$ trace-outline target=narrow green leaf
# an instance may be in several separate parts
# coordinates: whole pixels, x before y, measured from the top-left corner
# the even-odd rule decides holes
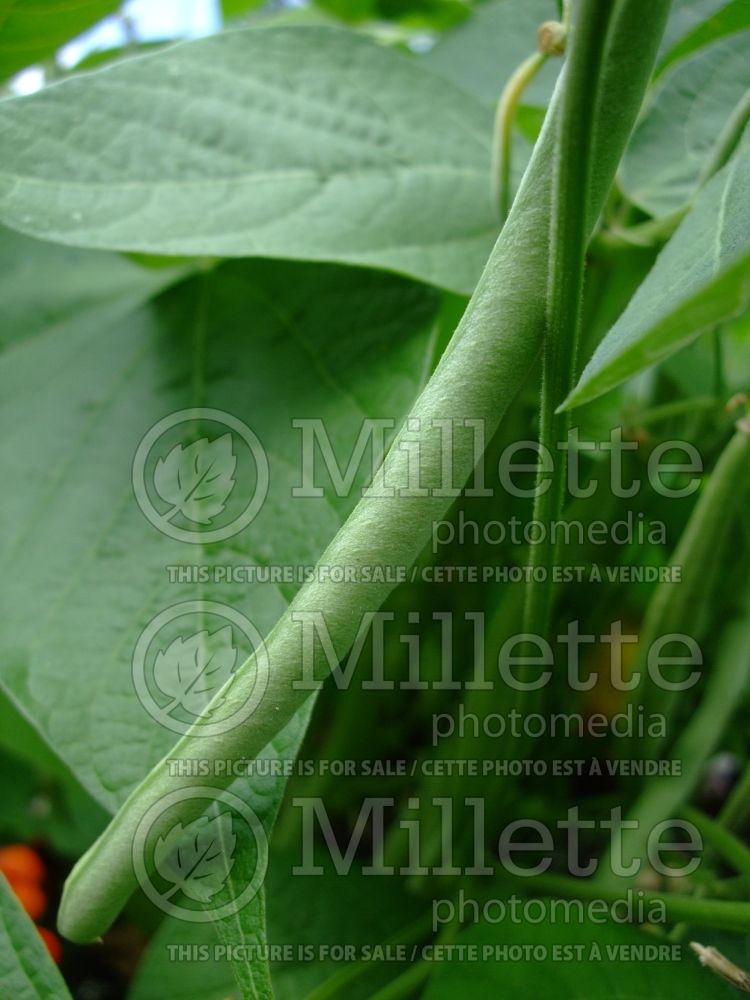
[[[45,945],[36,928],[24,911],[13,893],[4,876],[0,872],[0,982],[3,996],[13,1000],[70,1000],[70,994]]]
[[[723,139],[723,134],[735,111],[746,103],[750,84],[750,30],[715,42],[677,65],[662,78],[643,117],[635,130],[622,164],[619,179],[623,191],[629,199],[653,216],[667,215],[682,208],[696,192],[706,169]],[[750,117],[749,106],[744,117],[735,127],[735,143],[739,138]]]
[[[750,304],[750,146],[746,148],[707,185],[699,196],[693,209],[659,257],[653,269],[625,311],[595,352],[563,408],[569,409],[594,399],[641,371],[671,355],[703,332],[741,313]]]
[[[0,102],[0,221],[31,235],[71,245],[173,255],[259,256],[358,263],[406,273],[458,291],[472,291],[497,232],[490,204],[491,113],[452,84],[427,71],[417,61],[345,30],[308,27],[245,29],[175,46],[66,80],[33,96]]]
[[[57,0],[5,0],[0,6],[0,80],[7,78],[18,71],[35,63],[43,62],[53,55],[60,46],[118,9],[121,4],[116,0],[67,0],[63,5]]]

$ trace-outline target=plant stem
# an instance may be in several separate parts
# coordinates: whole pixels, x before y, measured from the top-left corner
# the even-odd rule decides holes
[[[750,679],[750,620],[744,608],[742,614],[730,624],[723,634],[718,654],[701,700],[671,750],[672,759],[681,763],[681,772],[645,784],[642,794],[628,816],[629,825],[622,831],[622,853],[629,857],[644,858],[649,836],[657,824],[670,818],[676,809],[690,809],[685,805],[698,782],[703,769],[737,707]],[[618,878],[611,874],[606,859],[600,881],[617,884]]]
[[[641,632],[639,663],[641,682],[633,691],[632,703],[643,702],[645,710],[661,712],[670,720],[676,701],[676,692],[656,689],[648,681],[648,659],[655,642],[668,635],[689,635],[698,643],[705,629],[707,596],[720,569],[716,556],[726,541],[742,498],[748,491],[750,467],[750,430],[745,430],[741,419],[734,435],[723,451],[699,498],[670,562],[670,566],[681,567],[681,580],[660,583],[648,607]],[[644,756],[658,755],[662,739],[652,737],[638,747]]]
[[[527,58],[514,72],[505,87],[497,106],[493,138],[491,175],[492,179],[492,203],[497,209],[501,226],[506,222],[512,202],[512,156],[513,130],[521,97],[550,57],[563,54],[572,18],[572,0],[564,0],[560,6],[562,22],[546,22],[540,26],[538,34],[538,51]]]
[[[605,40],[614,5],[596,0],[582,0],[572,32],[556,151],[551,222],[551,241],[546,332],[543,351],[542,397],[540,420],[540,453],[554,456],[555,470],[550,484],[540,466],[533,521],[547,525],[561,517],[567,472],[564,449],[558,452],[558,445],[567,439],[571,418],[569,414],[556,414],[556,409],[573,388],[575,381],[585,258],[590,233],[588,226],[589,211],[588,196],[594,135],[593,123]],[[546,637],[551,613],[552,595],[552,567],[555,558],[554,545],[531,546],[530,567],[545,570],[545,579],[529,587],[524,629],[527,634]]]
[[[321,984],[307,996],[305,1000],[333,1000],[333,998],[345,995],[352,983],[359,980],[373,970],[373,962],[364,960],[349,965]],[[432,917],[428,912],[400,933],[387,940],[384,944],[410,944],[419,942],[429,935],[432,929]]]
[[[494,129],[491,172],[492,182],[492,204],[496,206],[501,226],[505,224],[510,210],[512,199],[512,149],[513,131],[518,105],[522,95],[548,59],[547,55],[537,52],[527,58],[514,72],[503,91],[497,106]]]
[[[750,903],[708,899],[639,889],[638,894],[645,904],[663,903],[668,922],[687,922],[746,934],[750,932]],[[621,889],[600,885],[595,881],[554,874],[545,874],[522,880],[541,895],[583,899],[588,901],[602,899],[608,902],[614,902],[623,898]]]
[[[435,963],[424,959],[411,965],[409,969],[375,994],[371,1000],[400,1000],[411,995],[430,975],[435,967]],[[445,927],[438,937],[436,942],[439,946],[453,939],[460,928],[460,923],[455,919],[451,924]]]
[[[750,877],[750,849],[719,821],[710,818],[700,811],[689,806],[685,806],[682,811],[683,817],[697,828],[706,843],[715,849],[717,853],[734,867],[738,873],[746,877]]]
[[[678,400],[657,406],[633,415],[628,421],[630,426],[641,428],[657,424],[698,411],[709,411],[719,409],[719,398],[706,396]]]

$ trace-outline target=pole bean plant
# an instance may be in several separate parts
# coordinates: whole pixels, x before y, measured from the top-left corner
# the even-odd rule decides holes
[[[197,38],[185,27],[201,4],[25,0],[0,5],[0,349],[3,564],[0,615],[0,998],[10,1000],[343,1000],[530,995],[535,998],[724,998],[750,993],[750,82],[750,0],[320,0],[316,3],[215,2]]]

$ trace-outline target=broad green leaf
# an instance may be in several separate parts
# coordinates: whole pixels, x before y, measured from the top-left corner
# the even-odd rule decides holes
[[[16,899],[4,876],[0,872],[0,980],[3,996],[13,1000],[70,1000],[70,994],[45,945],[37,930]]]
[[[556,923],[548,921],[529,923],[506,921],[494,924],[478,923],[458,936],[456,943],[475,948],[480,958],[454,961],[438,965],[424,994],[424,1000],[454,1000],[479,993],[488,996],[526,995],[541,1000],[671,1000],[676,996],[700,997],[704,1000],[727,1000],[726,986],[714,974],[702,969],[687,945],[668,945],[662,939],[625,925],[599,922],[585,922],[574,916]],[[532,952],[527,960],[513,959],[514,947],[521,956],[525,947]],[[569,905],[557,899],[539,905],[563,907]]]
[[[243,612],[263,635],[282,613],[296,584],[232,582],[170,582],[167,566],[297,565],[314,562],[358,496],[356,486],[345,499],[292,499],[292,487],[301,480],[300,431],[291,426],[294,413],[323,418],[340,461],[350,454],[366,416],[401,418],[422,382],[431,320],[438,303],[434,293],[402,280],[359,270],[258,262],[229,264],[205,276],[186,280],[149,304],[136,300],[113,316],[90,311],[26,338],[0,357],[0,381],[5,432],[1,448],[4,472],[15,488],[2,493],[5,565],[13,586],[3,588],[2,640],[6,656],[2,682],[45,739],[103,805],[110,810],[173,742],[174,734],[152,720],[134,695],[130,664],[138,635],[157,612],[188,599],[217,600]],[[226,542],[197,547],[167,536],[149,522],[132,495],[132,458],[144,434],[166,415],[197,404],[220,409],[244,421],[264,444],[272,472],[268,496],[255,521]],[[253,469],[246,460],[223,518],[244,507],[255,486]],[[368,458],[357,472],[367,476]],[[38,289],[47,286],[40,271]]]
[[[0,348],[27,337],[48,333],[76,316],[97,311],[108,316],[132,307],[133,300],[144,301],[174,280],[177,272],[174,268],[159,272],[145,270],[118,256],[74,249],[61,253],[59,248],[0,228],[0,298],[2,302],[3,320],[0,330]],[[39,294],[42,280],[44,284],[44,294]]]
[[[57,0],[4,0],[0,5],[0,81],[20,70],[35,63],[42,62],[53,56],[59,47],[119,8],[119,0],[67,0],[63,5]]]
[[[170,582],[168,566],[214,569],[314,563],[358,494],[357,483],[347,498],[292,500],[292,487],[300,480],[299,431],[291,427],[293,413],[323,418],[339,459],[349,454],[366,416],[401,418],[426,376],[437,295],[429,290],[386,275],[331,266],[237,262],[183,282],[153,300],[139,293],[112,312],[86,308],[49,327],[41,319],[0,358],[0,380],[8,432],[3,440],[3,461],[17,488],[4,494],[4,514],[11,529],[3,557],[14,586],[3,588],[3,684],[47,743],[109,812],[173,742],[174,734],[150,718],[134,694],[131,663],[137,638],[156,613],[187,600],[213,600],[245,614],[263,635],[284,610],[295,584],[232,582]],[[272,472],[268,498],[256,521],[234,538],[198,548],[166,537],[150,524],[132,497],[131,465],[142,435],[164,416],[196,403],[227,411],[250,425],[267,449]],[[262,898],[218,927],[227,941],[263,940]],[[270,830],[285,782],[276,777],[254,789],[260,797],[255,810]],[[293,757],[304,732],[305,712],[266,752]],[[38,289],[55,288],[53,248],[29,242],[29,250],[39,247]],[[238,844],[235,878],[240,880],[251,856]],[[234,474],[244,495],[254,487],[247,468]],[[165,272],[143,272],[145,281],[166,281]],[[242,976],[268,977],[262,964]],[[359,486],[367,472],[367,460],[357,473]],[[61,262],[70,251],[56,248]]]
[[[672,48],[660,63],[659,72],[663,72],[668,66],[720,38],[750,28],[750,4],[745,0],[731,0],[727,4],[699,23]]]
[[[415,60],[345,30],[309,27],[246,29],[175,46],[60,83],[37,94],[0,103],[0,221],[29,234],[72,245],[171,255],[259,256],[359,263],[401,272],[460,291],[472,290],[497,234],[489,200],[491,113],[454,85],[430,73]]]
[[[429,67],[454,82],[484,104],[494,107],[505,84],[515,70],[537,47],[537,29],[544,22],[558,17],[557,3],[553,0],[496,0],[481,6],[469,21],[442,37],[425,58]],[[527,103],[547,106],[562,62],[551,59],[528,89],[523,99]]]
[[[601,395],[635,374],[667,357],[705,331],[742,313],[750,302],[750,146],[746,146],[703,190],[691,212],[662,252],[653,268],[623,314],[604,339],[585,368],[576,387],[566,401],[565,408],[577,406]]]
[[[715,42],[674,67],[661,80],[644,115],[635,130],[620,170],[620,184],[627,197],[646,212],[655,216],[666,215],[679,209],[689,201],[698,187],[703,172],[723,138],[725,128],[750,91],[750,30]],[[744,127],[740,122],[737,139]]]

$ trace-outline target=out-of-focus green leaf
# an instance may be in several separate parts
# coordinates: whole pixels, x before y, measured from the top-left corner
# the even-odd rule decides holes
[[[150,303],[134,297],[115,311],[85,310],[20,341],[0,356],[3,420],[2,462],[15,490],[2,492],[3,561],[15,584],[2,593],[3,684],[51,747],[104,806],[113,810],[128,790],[169,747],[175,735],[151,719],[134,694],[131,674],[132,642],[157,612],[188,599],[216,600],[248,615],[262,635],[275,623],[295,589],[293,584],[170,582],[168,565],[243,566],[272,562],[284,565],[313,563],[357,499],[356,492],[334,504],[326,497],[293,503],[292,486],[300,479],[299,432],[290,425],[294,412],[323,417],[335,447],[352,449],[364,416],[392,415],[398,421],[422,385],[437,297],[430,289],[370,271],[263,262],[225,265],[213,273],[188,279]],[[273,477],[261,513],[230,544],[189,547],[154,528],[132,496],[131,467],[140,439],[164,416],[195,404],[227,411],[253,429],[273,458]],[[227,510],[244,509],[254,489],[253,468],[236,471]],[[37,273],[39,298],[48,284],[54,289],[54,270],[50,259]],[[202,327],[206,302],[210,303],[208,328]],[[121,645],[111,639],[118,634],[129,638]]]
[[[733,34],[750,28],[750,2],[746,0],[731,0],[727,5],[719,9],[705,20],[700,22],[667,53],[660,63],[659,71],[663,72],[669,65],[688,56],[693,52],[709,44],[722,36]]]
[[[129,309],[134,301],[146,301],[161,289],[175,280],[176,269],[173,265],[162,271],[146,270],[119,256],[75,249],[62,253],[58,247],[0,228],[0,298],[2,302],[3,320],[0,330],[0,347],[48,332],[72,319],[98,310],[105,314]],[[41,281],[45,283],[43,295],[39,293]]]
[[[68,0],[64,3],[53,0],[5,0],[0,5],[0,79],[5,79],[20,70],[35,63],[42,62],[54,55],[59,47],[119,8],[120,0]]]
[[[576,406],[595,398],[642,370],[669,356],[703,332],[740,314],[750,302],[750,146],[746,146],[701,192],[693,209],[662,252],[653,268],[625,311],[595,352],[566,403],[566,407]]]
[[[45,945],[36,928],[15,897],[4,875],[0,874],[0,981],[3,997],[14,1000],[70,1000],[70,994]]]
[[[515,70],[537,47],[537,28],[545,21],[559,17],[556,0],[496,0],[480,7],[470,20],[441,38],[424,59],[431,68],[460,86],[478,100],[489,106],[495,105],[506,82]],[[550,60],[524,94],[524,103],[546,107],[561,65],[561,60]]]
[[[60,83],[37,94],[0,103],[0,220],[33,236],[74,245],[171,255],[262,256],[341,261],[397,270],[458,291],[471,291],[497,235],[497,224],[489,204],[491,113],[455,86],[422,68],[417,61],[343,29],[311,28],[248,29],[186,43]]]
[[[353,447],[365,416],[391,415],[398,422],[425,380],[431,355],[432,325],[439,298],[432,290],[380,273],[321,265],[236,262],[179,282],[159,298],[132,291],[113,306],[72,308],[56,284],[69,251],[11,235],[35,266],[37,297],[65,304],[57,323],[27,320],[24,332],[0,358],[0,380],[7,424],[2,459],[17,488],[4,493],[8,531],[2,560],[14,579],[2,602],[3,686],[40,735],[101,805],[112,811],[139,777],[171,746],[174,734],[154,721],[134,695],[131,663],[135,641],[153,616],[187,600],[213,600],[245,615],[265,635],[295,591],[294,583],[249,582],[246,575],[222,584],[212,577],[213,568],[313,564],[357,497],[356,485],[347,497],[311,499],[301,508],[290,498],[300,476],[299,433],[290,417],[300,412],[323,419],[336,450]],[[252,525],[225,543],[189,548],[154,529],[134,500],[131,481],[133,457],[144,432],[170,413],[198,404],[226,411],[253,429],[267,450],[274,470],[265,504]],[[217,927],[228,945],[264,942],[262,895]],[[241,795],[270,831],[285,781],[276,771],[268,779],[246,780]],[[127,262],[100,255],[101,274],[134,274],[148,289],[178,281],[175,272],[142,270]],[[265,756],[294,757],[304,731],[309,704],[266,749]],[[254,844],[239,843],[225,894],[246,883],[259,855]],[[262,954],[256,964],[236,966],[246,994],[271,995]],[[233,472],[241,507],[254,489],[252,469]],[[209,571],[209,581],[195,573],[185,583],[171,578],[167,567],[184,565]],[[366,460],[357,472],[360,485],[368,472]]]
[[[438,30],[447,28],[460,22],[469,15],[471,8],[471,0],[316,0],[316,5],[344,21],[357,22],[378,20],[396,21],[413,26]]]
[[[707,164],[723,139],[724,129],[733,117],[733,112],[745,102],[750,88],[750,32],[743,32],[718,41],[678,64],[660,81],[646,112],[636,128],[621,167],[620,184],[627,197],[645,211],[655,216],[666,215],[682,207],[695,192]]]
[[[467,959],[437,964],[423,1000],[454,1000],[472,995],[499,996],[526,995],[538,1000],[604,1000],[673,1000],[674,996],[700,997],[704,1000],[727,1000],[727,989],[719,978],[701,967],[686,945],[675,946],[682,960],[659,960],[661,940],[624,924],[580,922],[573,916],[559,923],[549,922],[522,923],[507,921],[493,925],[481,923],[467,929],[456,940],[466,947]],[[548,908],[556,903],[562,908],[567,904],[558,900],[545,903]],[[522,961],[523,949],[530,949],[530,957]],[[513,960],[514,948],[518,949],[519,960]]]
[[[265,0],[221,0],[221,8],[222,14],[225,20],[238,17],[252,12],[265,5]]]
[[[683,40],[708,19],[726,6],[729,0],[672,0],[671,11],[663,37],[659,55],[660,61],[668,56],[677,44]]]

